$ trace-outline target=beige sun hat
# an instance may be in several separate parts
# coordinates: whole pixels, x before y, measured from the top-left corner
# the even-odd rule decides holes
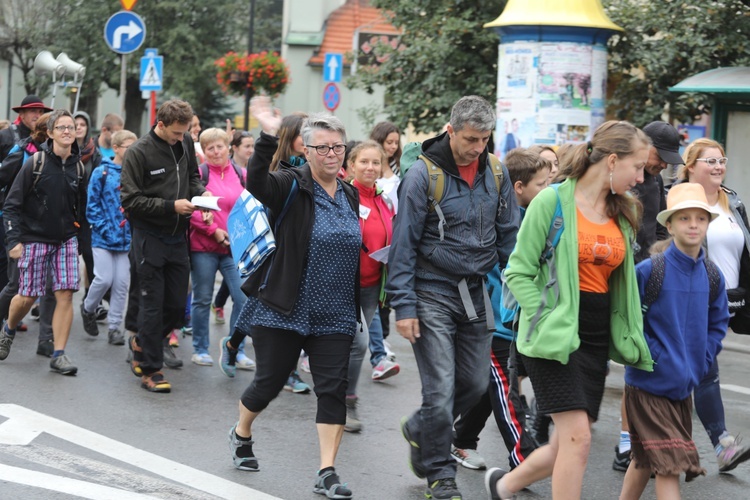
[[[712,221],[717,218],[719,214],[713,211],[708,203],[704,188],[701,184],[686,182],[673,186],[669,191],[667,197],[667,210],[662,211],[656,216],[657,220],[661,225],[665,226],[669,218],[677,211],[689,208],[699,208],[707,211],[710,215]]]

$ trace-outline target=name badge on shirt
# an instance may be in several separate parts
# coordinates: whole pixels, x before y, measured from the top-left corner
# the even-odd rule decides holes
[[[359,206],[359,215],[363,220],[367,220],[371,211],[371,209],[361,204]]]

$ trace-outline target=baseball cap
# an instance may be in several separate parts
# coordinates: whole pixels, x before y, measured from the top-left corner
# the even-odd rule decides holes
[[[644,133],[651,139],[653,145],[656,149],[660,158],[666,163],[674,165],[684,164],[684,161],[680,155],[679,150],[681,137],[677,130],[670,124],[662,121],[655,121],[650,123],[643,128]]]

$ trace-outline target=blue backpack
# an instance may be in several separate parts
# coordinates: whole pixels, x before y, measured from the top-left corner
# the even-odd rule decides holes
[[[556,249],[564,229],[564,222],[561,203],[558,191],[560,183],[550,185],[557,195],[557,202],[544,247],[539,260],[542,265],[546,263],[549,269],[549,279],[543,290],[539,307],[529,326],[529,332],[533,331],[547,304],[548,291],[552,288],[555,298],[554,307],[559,299],[559,291],[555,261]],[[493,304],[499,304],[496,313],[496,318],[499,317],[500,322],[508,331],[517,332],[520,309],[518,302],[506,284],[505,274],[507,267],[499,273],[501,296],[499,303],[493,300]],[[488,277],[488,285],[498,286],[491,281],[498,279],[491,273]]]

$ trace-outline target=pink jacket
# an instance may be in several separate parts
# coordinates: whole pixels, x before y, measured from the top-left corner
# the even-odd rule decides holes
[[[227,219],[235,203],[244,188],[245,179],[239,179],[235,170],[229,162],[223,167],[208,164],[209,176],[206,188],[214,196],[220,196],[218,203],[221,210],[213,212],[214,218],[213,223],[209,225],[203,222],[201,213],[198,209],[192,214],[190,222],[190,251],[218,253],[224,255],[230,253],[229,247],[221,246],[214,238],[214,234],[218,228],[227,230]]]

